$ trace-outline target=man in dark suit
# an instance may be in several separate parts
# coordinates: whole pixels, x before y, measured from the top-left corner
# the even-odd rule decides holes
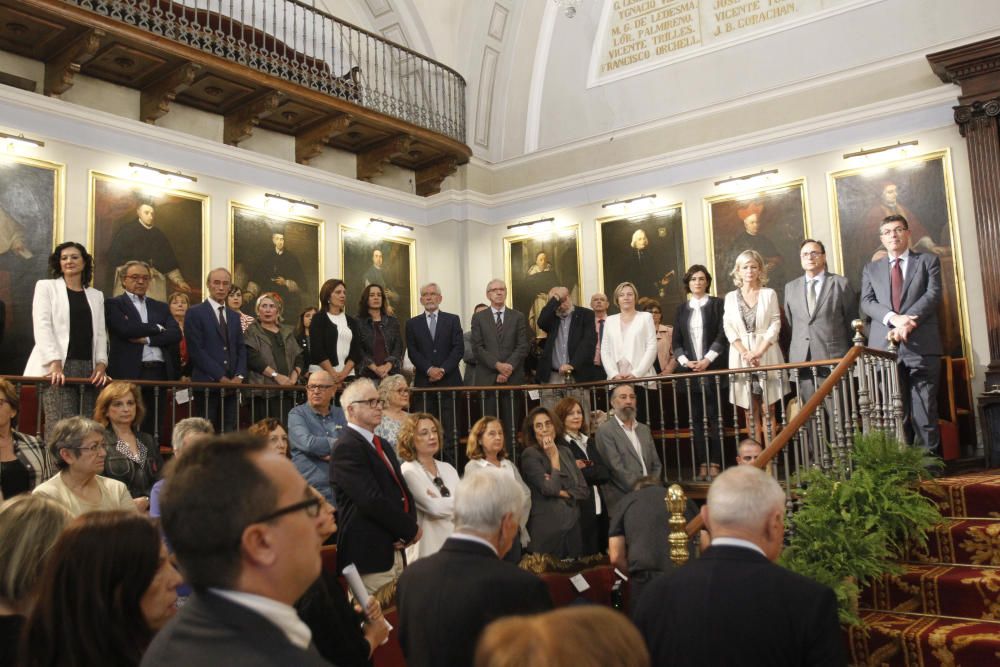
[[[662,465],[654,445],[649,427],[636,420],[636,394],[632,385],[625,384],[614,387],[611,397],[612,416],[597,430],[595,439],[598,452],[607,464],[611,479],[603,486],[610,513],[613,514],[618,501],[632,490],[639,479],[646,476],[661,477]]]
[[[517,537],[519,522],[527,508],[520,487],[514,479],[498,471],[483,469],[468,473],[455,489],[455,531],[438,553],[418,560],[404,571],[397,588],[401,646],[409,667],[433,667],[447,665],[471,665],[477,640],[486,625],[500,617],[543,612],[553,607],[546,585],[539,577],[502,560]]]
[[[595,352],[593,359],[593,367],[588,369],[588,373],[594,382],[606,379],[606,374],[603,367],[600,356],[600,352],[604,329],[604,325],[608,315],[609,302],[608,297],[603,293],[599,292],[592,295],[590,302],[590,307],[594,313],[595,321],[595,333],[596,337]]]
[[[472,341],[477,363],[474,369],[473,386],[514,385],[524,384],[526,375],[524,365],[530,346],[526,317],[520,312],[506,307],[507,287],[503,280],[495,279],[488,283],[486,293],[490,307],[474,315],[472,321]],[[497,395],[486,396],[485,409],[488,414],[500,415],[508,430],[516,428],[517,418],[516,407],[512,405],[510,393],[501,391],[499,412],[496,404]]]
[[[281,665],[316,667],[328,664],[312,649],[310,628],[300,621],[292,605],[319,576],[321,570],[320,547],[321,503],[288,459],[270,450],[262,440],[242,434],[201,439],[186,446],[161,497],[162,527],[195,593],[158,634],[144,655],[141,665],[148,667],[236,665],[254,667]]]
[[[204,392],[208,392],[206,415],[218,432],[235,430],[237,421],[237,407],[235,386],[241,384],[246,374],[246,352],[239,314],[226,306],[226,299],[232,283],[231,273],[226,268],[216,268],[209,273],[206,282],[209,296],[205,301],[190,308],[186,313],[184,331],[192,364],[192,380],[198,382],[215,382],[234,386],[233,390],[227,390],[224,398],[220,400],[221,389],[209,389],[196,392],[195,410],[199,412],[205,404]]]
[[[368,591],[372,592],[397,578],[404,568],[403,549],[419,540],[422,533],[416,522],[416,505],[403,477],[399,463],[391,447],[384,444],[373,432],[381,421],[383,404],[373,383],[365,378],[354,381],[344,391],[340,400],[348,422],[333,446],[330,463],[330,478],[337,501],[339,529],[337,535],[338,565],[340,569],[352,563],[356,566]]]
[[[858,311],[857,295],[845,277],[831,273],[827,269],[825,246],[819,241],[808,239],[800,245],[800,261],[804,274],[786,284],[784,291],[784,308],[786,320],[792,328],[788,362],[793,363],[843,357],[853,344],[851,323]],[[816,378],[811,370],[804,369],[798,373],[799,401],[806,402],[830,371],[827,367],[815,368]]]
[[[575,306],[572,302],[568,288],[556,285],[549,292],[549,300],[540,312],[538,318],[538,327],[548,334],[539,360],[535,380],[537,384],[561,385],[567,382],[584,382],[596,379],[591,371],[596,345],[596,334],[593,311],[587,308]],[[565,396],[572,395],[583,405],[590,405],[585,389],[572,391],[557,388],[543,391],[542,405],[551,409]]]
[[[881,240],[889,255],[865,266],[862,277],[861,310],[870,320],[869,345],[877,349],[887,349],[889,335],[898,343],[898,365],[907,440],[911,442],[916,438],[931,454],[939,454],[938,395],[942,349],[938,311],[942,296],[940,260],[935,254],[910,250],[910,233],[906,219],[899,215],[885,217],[880,229]]]
[[[420,299],[425,311],[406,322],[407,353],[416,370],[414,381],[415,386],[438,390],[462,386],[463,382],[459,367],[464,351],[463,333],[459,316],[441,311],[442,294],[437,283],[430,283],[420,288]],[[455,393],[444,391],[420,392],[417,399],[422,410],[437,415],[444,427],[446,447],[443,454],[452,461],[457,460],[454,448],[458,426],[455,422]]]
[[[125,264],[122,273],[123,295],[105,299],[105,319],[109,341],[109,355],[108,374],[118,380],[138,380],[165,381],[178,379],[180,374],[174,363],[175,359],[168,348],[181,340],[180,329],[167,304],[146,296],[152,272],[144,261],[132,260]],[[157,418],[163,413],[153,408],[157,405],[152,387],[143,386],[142,392],[146,410],[146,418],[141,430],[157,434]]]
[[[847,662],[838,622],[836,597],[831,589],[773,563],[781,553],[784,534],[784,492],[772,476],[753,466],[733,466],[721,474],[710,487],[706,506],[701,510],[712,536],[712,545],[699,558],[648,584],[637,602],[633,619],[645,639],[654,665],[691,666],[701,665],[844,666]]]

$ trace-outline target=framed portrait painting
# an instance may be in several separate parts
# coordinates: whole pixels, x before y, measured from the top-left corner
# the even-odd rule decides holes
[[[935,253],[941,261],[942,281],[942,301],[939,312],[944,353],[949,356],[971,358],[971,349],[958,228],[955,214],[950,153],[946,150],[871,167],[839,171],[830,175],[831,201],[835,258],[844,276],[860,292],[863,267],[868,263],[885,255],[879,237],[880,222],[889,215],[898,214],[907,219],[911,235],[911,245],[916,251]]]
[[[665,321],[671,321],[676,308],[685,298],[682,280],[687,264],[687,241],[684,226],[683,206],[679,203],[662,209],[631,216],[610,217],[598,219],[597,239],[599,262],[599,289],[610,297],[612,313],[617,311],[614,305],[613,290],[622,282],[629,281],[637,286],[640,298],[649,297],[659,300]]]
[[[545,332],[538,328],[537,317],[548,300],[548,292],[555,286],[565,286],[569,291],[572,302],[581,305],[586,297],[583,293],[579,241],[579,225],[573,225],[538,234],[516,235],[504,238],[505,264],[505,279],[508,285],[508,301],[511,307],[526,315],[530,331],[535,338],[546,337]]]
[[[208,258],[207,232],[209,204],[208,195],[164,188],[95,172],[90,172],[90,246],[95,266],[94,287],[104,292],[107,297],[123,293],[120,276],[124,264],[131,260],[146,261],[152,268],[152,279],[146,295],[165,302],[169,294],[176,291],[188,293],[191,303],[201,302]]]
[[[781,293],[784,285],[800,273],[799,246],[810,234],[806,211],[805,180],[798,180],[749,193],[729,194],[706,199],[706,237],[715,293],[721,296],[734,288],[730,274],[737,258],[744,250],[755,250],[761,254],[768,272],[768,286]]]
[[[64,165],[18,156],[5,156],[0,163],[0,303],[0,319],[3,325],[0,330],[4,352],[0,357],[0,374],[22,375],[33,345],[32,302],[35,282],[48,277],[48,260],[56,244],[62,241],[63,221]]]
[[[263,293],[275,293],[281,299],[284,323],[295,326],[300,312],[307,307],[316,307],[322,276],[323,220],[300,216],[280,216],[268,211],[231,201],[229,205],[230,266],[233,273],[233,282],[243,290],[244,311],[253,316],[256,299]]]
[[[383,287],[389,306],[402,325],[409,318],[418,311],[418,297],[416,283],[415,240],[407,237],[383,235],[373,235],[365,230],[340,225],[341,251],[341,264],[347,288],[346,311],[353,315],[357,314],[361,292],[368,284],[379,284]]]

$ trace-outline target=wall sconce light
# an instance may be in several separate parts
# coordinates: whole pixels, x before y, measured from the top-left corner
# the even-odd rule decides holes
[[[907,157],[918,144],[918,140],[912,140],[907,142],[896,141],[897,143],[870,149],[864,149],[863,147],[857,151],[849,153],[843,155],[843,159],[848,160],[860,164],[872,164],[890,161]]]
[[[5,146],[6,152],[17,152],[22,149],[31,148],[40,148],[46,146],[43,141],[25,137],[23,133],[18,135],[0,132],[0,138]]]
[[[305,212],[318,210],[319,205],[303,200],[286,197],[276,193],[265,193],[265,208],[280,214],[291,214],[299,212]]]
[[[151,166],[147,163],[130,162],[129,166],[132,170],[132,176],[137,179],[153,183],[159,185],[175,185],[178,181],[188,183],[192,183],[197,182],[197,178],[192,176],[187,175],[179,171],[174,171]]]
[[[724,192],[740,192],[766,186],[774,183],[777,179],[778,169],[773,169],[769,170],[762,170],[759,172],[735,177],[731,177],[715,182],[714,185],[723,189]]]
[[[653,206],[654,201],[657,196],[655,193],[648,195],[641,195],[636,197],[618,200],[602,204],[602,208],[608,209],[609,212],[618,215],[623,215],[627,213],[638,213],[647,210]]]
[[[366,227],[368,234],[379,235],[391,232],[395,228],[397,228],[409,231],[413,231],[414,227],[400,223],[392,222],[378,218],[370,218],[369,222]]]
[[[547,233],[552,231],[554,227],[552,223],[556,220],[553,216],[539,219],[512,224],[507,226],[508,230],[520,228],[524,231],[535,235]]]

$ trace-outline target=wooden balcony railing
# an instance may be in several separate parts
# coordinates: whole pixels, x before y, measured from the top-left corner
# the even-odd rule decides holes
[[[60,0],[68,4],[146,31],[152,36],[177,42],[257,71],[338,98],[344,99],[367,109],[424,128],[463,143],[466,135],[465,80],[456,71],[416,52],[336,18],[316,8],[312,3],[295,0]]]

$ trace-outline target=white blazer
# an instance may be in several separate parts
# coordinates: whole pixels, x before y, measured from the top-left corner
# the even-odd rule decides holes
[[[656,334],[652,314],[638,311],[624,335],[621,329],[621,314],[616,314],[608,317],[605,323],[601,351],[601,360],[608,379],[620,374],[618,364],[619,360],[628,360],[631,365],[631,374],[636,377],[650,377],[655,375],[653,367],[657,352]]]
[[[35,344],[24,371],[24,376],[37,377],[46,375],[49,371],[48,365],[54,360],[66,361],[70,334],[70,321],[69,300],[65,281],[62,277],[54,279],[43,279],[36,283],[32,308],[34,339]],[[95,365],[108,362],[108,347],[105,323],[104,296],[102,292],[88,287],[85,291],[91,312],[93,329],[92,346],[92,358]]]

